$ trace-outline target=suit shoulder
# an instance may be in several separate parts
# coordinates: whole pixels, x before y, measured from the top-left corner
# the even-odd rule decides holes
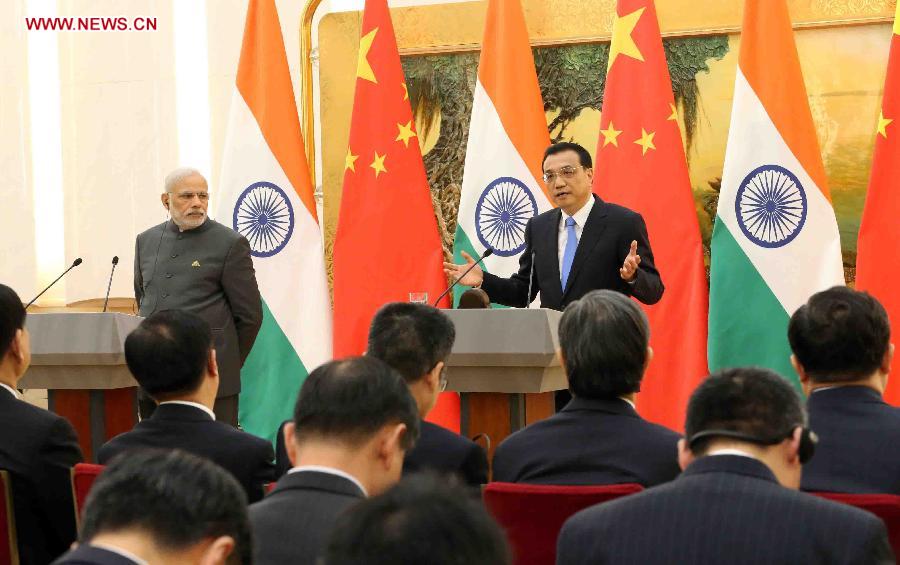
[[[612,217],[626,219],[632,219],[641,218],[641,214],[631,209],[624,206],[608,202],[605,202],[606,210],[608,214]]]
[[[479,445],[467,438],[430,422],[422,421],[422,427],[421,438],[434,443],[438,443],[451,448],[459,450],[468,450]]]
[[[241,239],[245,239],[244,236],[230,227],[214,220],[210,219],[210,232],[215,233],[216,237],[221,237],[233,242]]]
[[[137,236],[137,241],[140,242],[149,237],[158,237],[162,231],[166,226],[168,222],[164,222],[153,226],[141,232]]]

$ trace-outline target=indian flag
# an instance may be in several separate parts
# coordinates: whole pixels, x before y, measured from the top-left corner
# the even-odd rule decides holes
[[[454,262],[463,264],[462,250],[477,258],[489,245],[495,252],[481,264],[486,271],[505,277],[518,270],[518,259],[525,246],[525,225],[531,217],[552,208],[551,200],[540,180],[542,175],[541,163],[543,152],[550,142],[545,115],[524,17],[519,0],[490,0],[488,10],[470,123],[454,248]],[[464,289],[455,289],[455,303]]]
[[[216,210],[225,223],[248,238],[263,302],[264,323],[242,370],[242,392],[240,398],[240,420],[245,430],[272,440],[280,423],[291,416],[297,394],[308,373],[331,357],[332,337],[331,311],[320,228],[280,25],[274,0],[250,0],[225,144],[222,172]]]
[[[709,325],[709,364],[711,369],[752,365],[769,367],[797,383],[797,377],[789,362],[790,350],[785,332],[791,314],[815,292],[844,283],[839,235],[794,40],[785,0],[745,1],[744,19],[730,128],[717,215],[712,239],[711,282]]]

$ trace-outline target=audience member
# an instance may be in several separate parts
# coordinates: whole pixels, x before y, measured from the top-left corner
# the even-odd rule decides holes
[[[502,565],[510,563],[510,555],[502,530],[487,512],[481,502],[468,497],[465,491],[429,473],[421,473],[404,479],[399,484],[383,494],[360,503],[352,512],[345,513],[336,523],[325,553],[324,565]]]
[[[895,347],[890,342],[890,327],[886,311],[878,301],[869,294],[841,286],[815,294],[793,314],[788,329],[788,335],[793,353],[791,360],[809,397],[807,403],[811,427],[819,438],[816,457],[803,469],[802,490],[853,493],[900,493],[900,411],[882,400]]]
[[[632,483],[650,486],[672,480],[679,472],[676,447],[679,436],[674,431],[643,420],[635,410],[634,399],[652,354],[649,344],[649,328],[646,316],[636,304],[619,292],[598,289],[566,307],[559,326],[560,360],[566,373],[573,398],[559,413],[513,434],[497,447],[493,462],[494,481],[568,485],[594,485]]]
[[[397,302],[386,305],[377,312],[370,327],[366,354],[382,360],[399,372],[406,382],[416,402],[421,420],[420,436],[415,445],[406,455],[404,462],[404,474],[427,469],[437,472],[454,474],[470,485],[478,486],[487,482],[487,459],[483,448],[472,441],[424,419],[434,406],[445,384],[445,365],[455,340],[455,328],[450,319],[438,309],[427,305]]]
[[[270,495],[250,507],[250,517],[256,542],[255,562],[259,565],[278,564],[314,564],[321,552],[338,516],[346,509],[367,496],[379,494],[399,480],[404,455],[417,438],[419,430],[416,405],[401,377],[382,361],[369,357],[353,357],[323,364],[308,376],[299,393],[293,421],[284,426],[285,444],[294,467],[279,481]]]
[[[159,311],[148,317],[125,340],[125,357],[130,370],[140,385],[159,405],[151,417],[138,423],[133,430],[119,435],[104,444],[99,451],[98,460],[103,465],[122,452],[145,448],[178,448],[209,459],[232,473],[244,487],[250,501],[262,499],[265,483],[274,480],[273,449],[269,442],[216,421],[213,409],[219,384],[218,366],[210,328],[198,315],[182,310]]]
[[[696,389],[689,402],[686,425],[687,440],[679,440],[679,460],[685,472],[673,482],[579,512],[564,524],[558,542],[558,564],[613,563],[669,564],[675,561],[698,564],[727,562],[731,564],[868,563],[894,563],[883,522],[869,512],[795,491],[800,485],[801,465],[812,456],[815,446],[814,437],[805,426],[805,416],[799,397],[790,384],[770,370],[749,368],[727,370],[712,375]]]
[[[0,469],[9,471],[18,539],[18,552],[22,564],[45,565],[64,552],[76,538],[75,518],[70,479],[70,468],[83,459],[73,427],[66,419],[23,401],[15,388],[30,364],[30,337],[25,325],[26,312],[20,299],[10,287],[0,284],[0,391]]]
[[[98,478],[87,499],[78,547],[58,560],[54,565],[123,565],[150,564],[211,565],[228,563],[250,565],[252,552],[246,497],[240,486],[230,474],[203,458],[178,450],[145,450],[141,452],[115,458]]]

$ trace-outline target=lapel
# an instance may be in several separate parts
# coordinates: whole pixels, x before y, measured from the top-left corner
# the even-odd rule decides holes
[[[567,283],[567,286],[562,295],[564,297],[572,289],[574,282],[587,259],[598,242],[606,228],[606,222],[602,221],[608,214],[607,206],[602,199],[595,195],[592,195],[595,201],[581,235]],[[557,272],[558,270],[558,259],[557,261]]]
[[[561,276],[559,266],[558,231],[562,212],[557,207],[552,213],[548,215],[549,220],[541,228],[541,233],[535,235],[535,241],[539,242],[543,245],[549,245],[551,249],[545,254],[535,254],[541,256],[550,256],[552,259],[550,267],[554,288],[562,297]]]

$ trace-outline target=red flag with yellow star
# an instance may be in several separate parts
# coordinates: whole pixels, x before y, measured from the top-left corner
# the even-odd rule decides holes
[[[692,391],[708,371],[706,354],[708,295],[700,234],[670,80],[653,0],[618,0],[609,58],[594,176],[593,190],[604,199],[627,207],[641,214],[646,223],[656,263],[666,287],[661,301],[653,306],[642,305],[649,317],[654,355],[642,383],[637,405],[643,417],[674,429],[682,429],[687,401]]]
[[[900,322],[900,247],[900,188],[897,183],[900,178],[900,130],[897,129],[900,117],[900,3],[895,17],[881,110],[878,120],[872,169],[857,243],[856,288],[867,291],[877,298],[886,308],[894,330],[893,335],[895,340]],[[889,379],[885,393],[885,400],[895,405],[900,405],[900,378]]]
[[[435,300],[447,285],[442,265],[443,252],[394,32],[386,0],[366,0],[363,17],[349,142],[346,156],[341,206],[334,246],[334,358],[364,353],[370,321],[377,309],[388,301],[410,301],[410,293],[427,293],[430,303]]]

